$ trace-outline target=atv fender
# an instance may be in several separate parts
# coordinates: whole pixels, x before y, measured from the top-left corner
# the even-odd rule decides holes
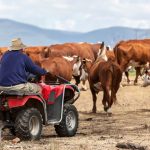
[[[11,96],[8,100],[8,107],[11,108],[20,107],[25,105],[28,101],[28,100],[33,99],[34,99],[42,103],[43,103],[43,101],[40,97],[36,96],[32,95],[34,96],[31,95],[27,95],[29,96],[18,97],[20,96],[16,97],[12,97],[11,99]]]
[[[67,98],[67,101],[64,102],[67,102],[67,103],[72,104],[79,98],[80,95],[80,91],[76,85],[68,84],[68,85],[66,85],[65,90],[67,90],[70,91],[72,93],[73,93],[72,96],[70,96]],[[70,98],[68,99],[68,98]],[[72,92],[71,91],[72,91]]]

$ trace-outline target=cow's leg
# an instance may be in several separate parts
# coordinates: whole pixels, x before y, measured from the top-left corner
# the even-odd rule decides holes
[[[109,91],[109,87],[104,87],[103,90],[104,94],[103,92],[103,98],[102,102],[104,106],[104,111],[107,112],[108,108],[109,110],[111,100],[110,97]]]
[[[134,81],[134,84],[137,84],[138,80],[138,77],[141,73],[141,67],[135,67],[136,73],[136,77]]]
[[[112,75],[112,80],[111,93],[111,99],[110,108],[114,102],[116,104],[117,103],[118,105],[117,101],[116,94],[120,86],[120,83],[122,79],[122,71],[121,73],[118,69],[118,71],[116,71],[113,73],[115,77],[115,79]]]
[[[87,90],[86,81],[87,80],[82,80],[82,88],[85,92]]]
[[[127,82],[129,85],[130,81],[129,76],[129,72],[127,71],[125,71],[125,75],[127,79]]]
[[[116,95],[116,94],[118,90],[119,89],[115,90],[114,87],[111,91],[111,99],[109,107],[111,107],[114,102],[115,104],[117,100]]]
[[[78,86],[80,83],[80,76],[73,76],[75,80],[76,83],[74,83]]]
[[[92,112],[95,113],[96,113],[97,109],[96,108],[96,103],[97,99],[95,90],[91,87],[90,88],[92,95],[93,101],[93,105]]]
[[[110,107],[111,101],[110,93],[109,92],[111,89],[113,77],[112,76],[112,71],[110,71],[108,70],[105,74],[105,78],[104,76],[102,80],[103,84],[102,82],[103,87],[102,85],[103,89],[103,98],[102,102],[104,106],[104,111],[106,111],[107,112]]]

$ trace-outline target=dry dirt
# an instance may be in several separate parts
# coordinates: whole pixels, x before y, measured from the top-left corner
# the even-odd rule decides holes
[[[120,88],[117,94],[118,102],[119,104],[112,106],[112,116],[108,116],[104,113],[102,103],[101,105],[102,96],[102,92],[98,94],[97,106],[98,112],[95,114],[91,113],[92,105],[92,100],[90,91],[82,91],[79,99],[75,102],[75,106],[76,106],[79,112],[79,127],[76,136],[69,138],[61,138],[57,136],[52,126],[44,127],[43,130],[42,136],[40,141],[22,141],[16,144],[12,143],[13,136],[8,135],[4,134],[2,141],[0,144],[0,149],[9,150],[69,150],[122,150],[116,147],[116,144],[122,142],[128,142],[141,145],[142,146],[146,146],[150,149],[150,86],[145,88],[139,85],[135,86],[131,85],[129,86],[125,86],[122,88]]]

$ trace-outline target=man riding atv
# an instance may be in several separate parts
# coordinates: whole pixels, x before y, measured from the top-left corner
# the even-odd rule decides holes
[[[37,140],[41,137],[42,127],[44,124],[45,126],[50,124],[54,125],[56,133],[60,136],[69,136],[67,137],[73,136],[76,134],[78,126],[78,113],[76,108],[73,104],[78,98],[80,94],[78,87],[72,84],[61,77],[57,76],[60,79],[64,81],[63,85],[61,82],[50,84],[41,83],[37,84],[28,82],[28,74],[31,73],[37,75],[44,75],[47,73],[46,70],[42,69],[38,66],[34,64],[30,58],[26,55],[22,53],[25,46],[24,45],[19,38],[12,40],[12,45],[9,50],[9,51],[4,54],[1,60],[0,73],[0,119],[3,123],[3,128],[9,128],[11,133],[18,136],[19,138],[29,140]]]

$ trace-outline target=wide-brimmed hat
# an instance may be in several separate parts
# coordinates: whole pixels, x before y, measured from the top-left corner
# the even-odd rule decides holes
[[[11,46],[9,48],[10,51],[15,50],[20,50],[25,48],[27,46],[23,44],[20,38],[14,38],[16,39],[12,39],[11,42]]]

